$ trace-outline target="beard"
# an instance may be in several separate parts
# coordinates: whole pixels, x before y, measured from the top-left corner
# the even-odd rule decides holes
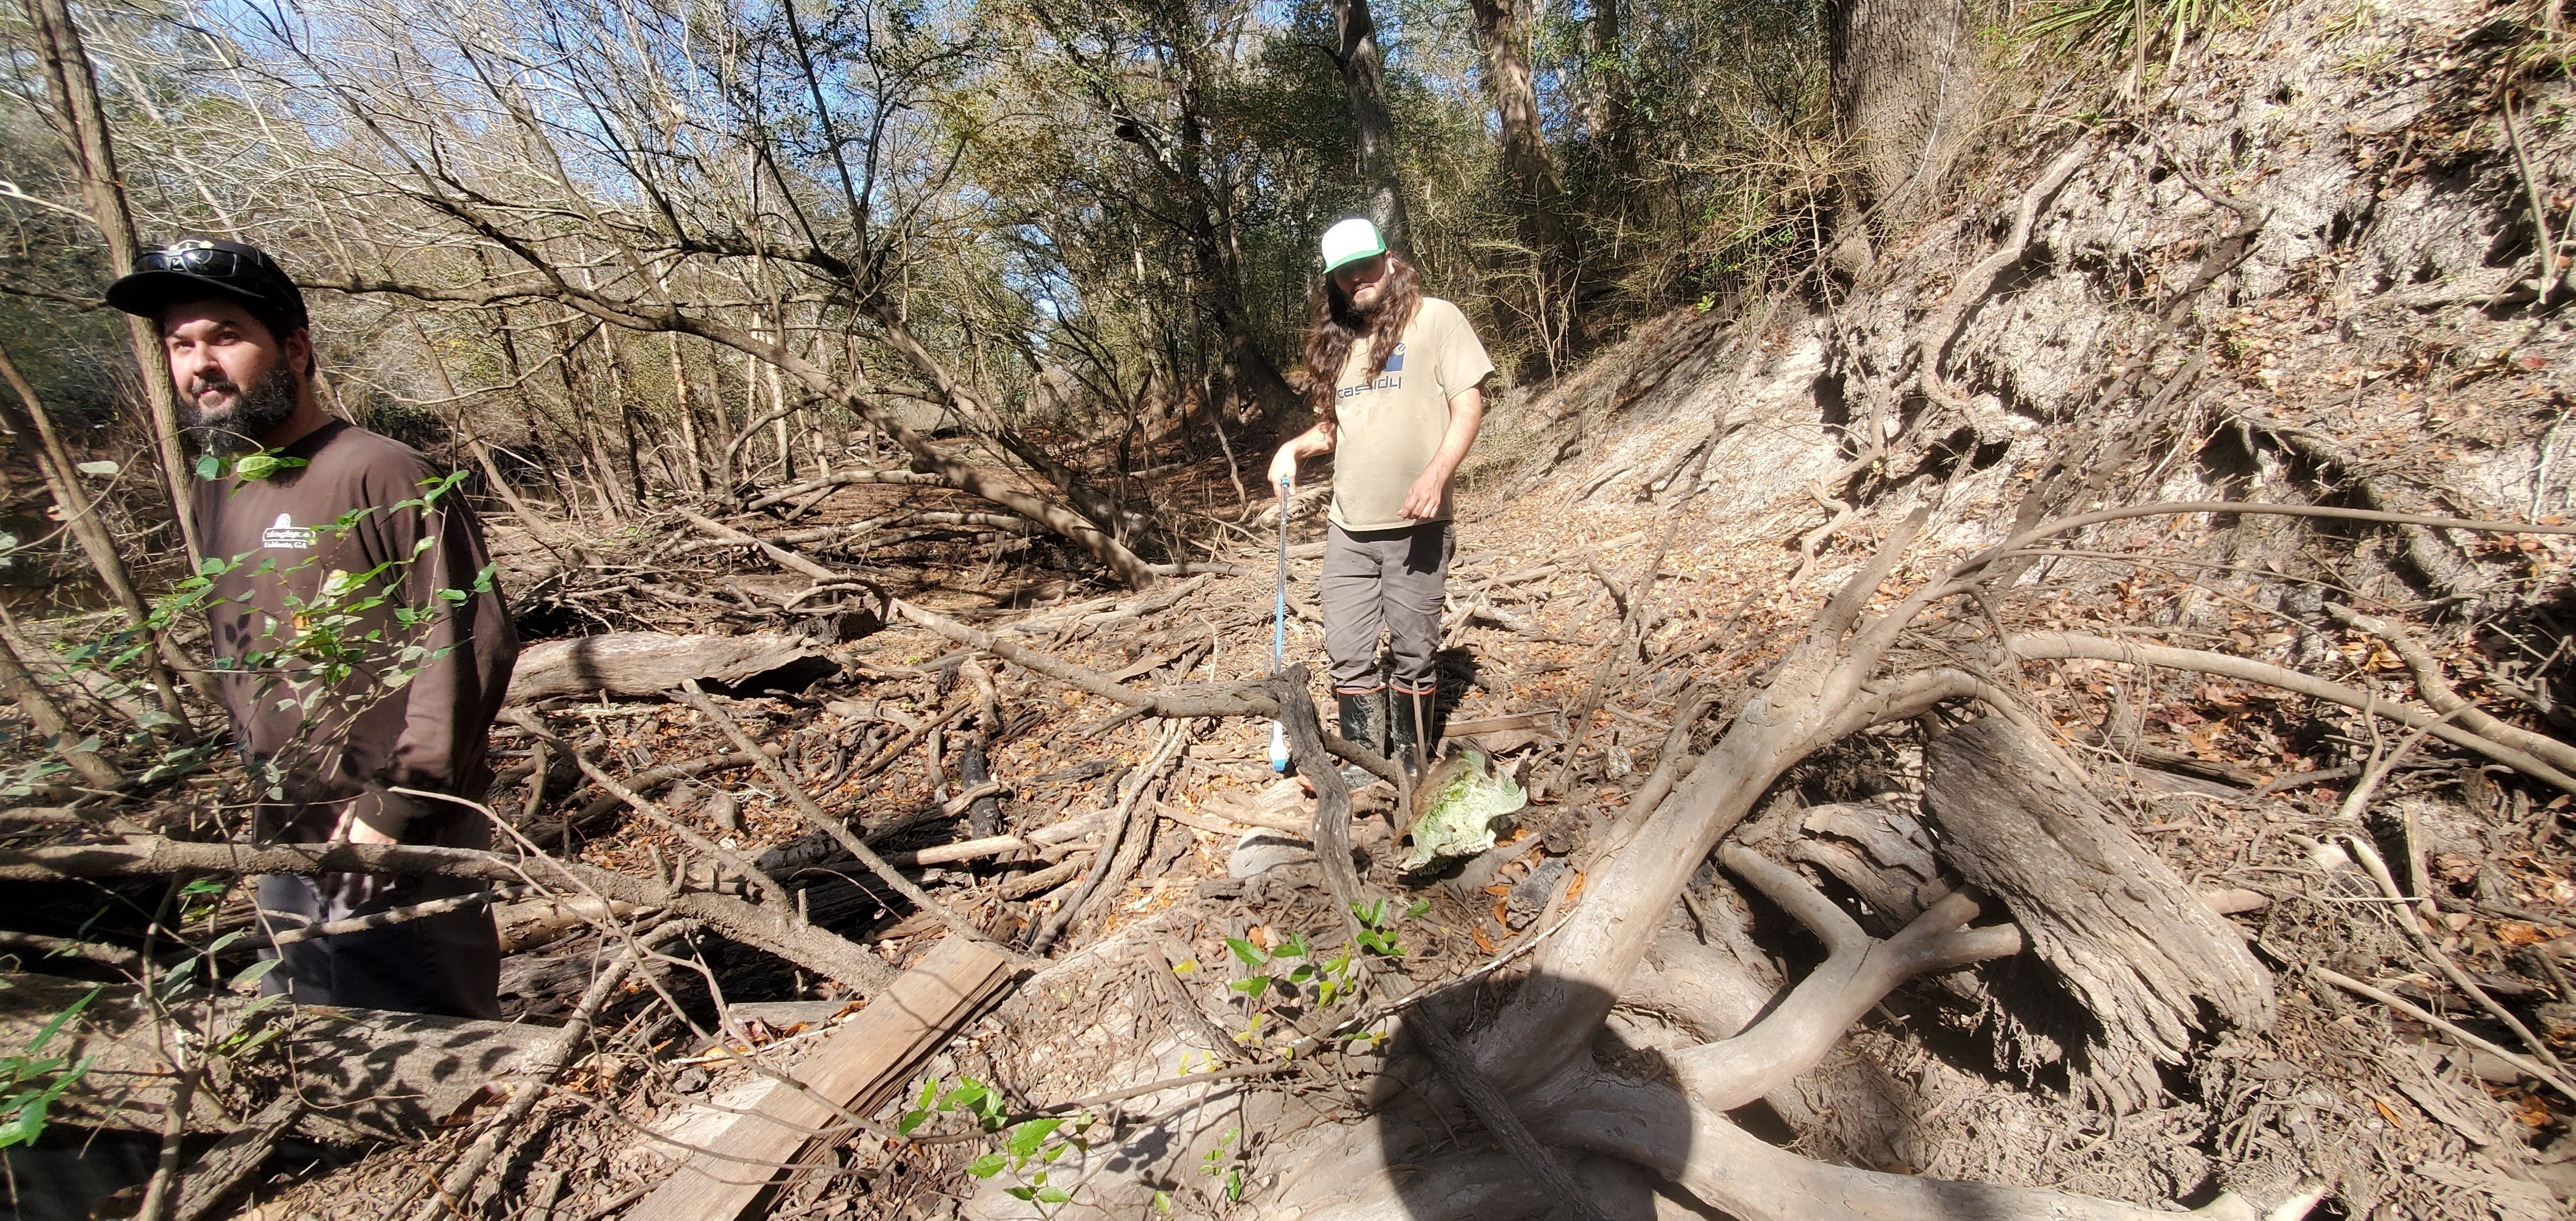
[[[229,457],[254,452],[262,447],[259,439],[273,433],[293,416],[300,402],[301,379],[289,363],[282,361],[244,387],[228,381],[192,379],[185,400],[183,422],[206,451]],[[209,390],[231,395],[230,404],[210,410],[199,405],[200,396]]]

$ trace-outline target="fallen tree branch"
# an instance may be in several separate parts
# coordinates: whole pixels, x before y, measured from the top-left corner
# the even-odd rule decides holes
[[[908,469],[884,470],[852,470],[834,472],[772,491],[754,499],[744,506],[747,511],[759,511],[813,492],[860,484],[891,484],[925,486],[947,486],[947,481],[938,475],[915,472]]]
[[[1975,1218],[1979,1221],[2171,1221],[2179,1216],[2213,1221],[2267,1221],[2247,1200],[2228,1192],[2196,1211],[2172,1212],[2041,1188],[2012,1187],[1861,1170],[1813,1161],[1748,1134],[1722,1113],[1692,1101],[1669,1086],[1589,1072],[1571,1075],[1566,1087],[1523,1102],[1538,1117],[1537,1134],[1550,1143],[1621,1157],[1661,1174],[1708,1205],[1745,1221],[1922,1221],[1926,1218]],[[2290,1200],[2267,1217],[2296,1221],[2322,1196],[2322,1186],[2303,1183]],[[1415,1211],[1415,1221],[1435,1221],[1442,1215]]]
[[[606,694],[623,697],[656,696],[685,680],[711,681],[731,686],[775,671],[804,666],[818,674],[836,673],[839,665],[814,647],[810,639],[774,633],[753,633],[736,636],[678,635],[650,632],[617,632],[530,645],[518,658],[504,702],[518,706],[560,696]]]
[[[2466,1047],[2496,1056],[2531,1078],[2549,1086],[2566,1098],[2576,1099],[2576,1087],[2533,1060],[2474,1034],[2396,995],[2326,968],[2318,967],[2311,971],[2320,980],[2358,995],[2378,1002],[2405,1016],[2443,1033]]]
[[[1143,792],[1178,754],[1186,735],[1187,722],[1174,720],[1145,763],[1129,774],[1131,783],[1109,819],[1110,833],[1095,854],[1089,871],[1035,934],[1031,942],[1031,955],[1042,956],[1090,904],[1107,877],[1118,870],[1117,861],[1142,855],[1141,841],[1149,836],[1151,820],[1141,819]]]
[[[905,601],[891,602],[889,614],[1079,690],[1164,718],[1277,716],[1279,706],[1274,695],[1261,684],[1187,684],[1150,692],[1136,691],[1112,680],[1110,676],[995,637]],[[1402,774],[1394,762],[1326,731],[1321,736],[1325,751],[1392,783],[1403,784]]]
[[[2379,699],[2356,689],[2279,666],[2220,653],[2122,641],[2060,632],[2039,632],[2014,636],[2004,642],[2008,653],[2018,660],[2087,659],[2156,666],[2220,675],[2255,682],[2338,704],[2420,730],[2576,794],[2576,778],[2525,751],[2455,725],[2444,723],[2444,718]]]
[[[371,930],[422,918],[508,902],[539,892],[538,886],[522,884],[497,887],[464,895],[455,896],[345,919],[303,926],[276,933],[268,939],[271,946],[280,947],[319,938]],[[263,911],[263,919],[294,918],[291,913]]]
[[[867,588],[882,602],[886,599],[883,591],[864,579],[838,572],[800,554],[732,527],[727,526],[683,508],[673,510],[699,531],[726,542],[752,546],[780,566],[824,583],[855,583]]]
[[[2362,835],[2345,836],[2347,844],[2382,893],[2398,909],[2381,913],[2398,924],[2425,957],[2432,961],[2454,987],[2514,1033],[2537,1061],[2556,1073],[2563,1073],[2564,1067],[2543,1041],[2523,1021],[2499,1003],[2461,969],[2418,924],[2414,913],[2404,909],[2410,900],[2398,886],[2378,850]]]
[[[751,755],[739,752],[732,752],[646,770],[629,777],[625,783],[636,792],[646,793],[680,779],[695,778],[711,772],[750,766]],[[585,828],[626,803],[615,794],[603,792],[581,808],[566,825],[571,828]],[[531,828],[530,835],[541,844],[546,843],[546,836]],[[776,758],[781,748],[773,746],[763,748],[764,753]]]
[[[1583,1221],[1609,1221],[1593,1202],[1589,1192],[1577,1182],[1550,1150],[1531,1132],[1493,1082],[1479,1070],[1436,1014],[1424,1014],[1406,1025],[1469,1109],[1496,1140],[1525,1170],[1534,1176],[1557,1205],[1556,1215]]]
[[[2395,624],[2330,601],[2324,608],[2333,619],[2383,639],[2415,677],[2419,697],[2436,711],[2453,716],[2464,729],[2524,751],[2569,772],[2576,772],[2576,746],[2502,722],[2458,693],[2445,678],[2437,660],[2416,639]]]
[[[1309,675],[1303,664],[1292,664],[1266,681],[1297,772],[1313,787],[1316,801],[1310,838],[1328,891],[1334,896],[1339,916],[1352,936],[1359,932],[1356,909],[1361,902],[1361,881],[1352,860],[1349,837],[1352,804],[1349,786],[1327,756],[1320,721],[1308,692]],[[1397,781],[1400,790],[1406,787],[1404,780]]]
[[[1964,928],[1979,912],[1980,902],[1964,893],[1952,893],[1931,906],[1895,936],[1883,941],[1868,936],[1851,918],[1798,875],[1737,843],[1719,848],[1721,863],[1753,884],[1827,944],[1829,957],[1756,1022],[1736,1036],[1683,1051],[1673,1057],[1677,1075],[1695,1100],[1720,1112],[1747,1105],[1807,1072],[1840,1041],[1845,1031],[1896,987],[1915,976],[2021,952],[2026,938],[2016,925]]]
[[[747,883],[758,889],[762,896],[781,911],[793,910],[796,904],[785,888],[744,857],[707,838],[665,812],[656,804],[622,785],[568,744],[563,744],[580,770],[608,792],[651,820],[676,834],[693,849],[731,869]]]

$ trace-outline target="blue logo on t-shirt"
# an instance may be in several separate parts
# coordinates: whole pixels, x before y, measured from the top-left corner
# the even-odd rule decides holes
[[[1404,384],[1400,377],[1390,376],[1403,371],[1405,344],[1399,343],[1391,354],[1381,375],[1374,381],[1339,388],[1336,397],[1346,399],[1375,390],[1398,389]]]

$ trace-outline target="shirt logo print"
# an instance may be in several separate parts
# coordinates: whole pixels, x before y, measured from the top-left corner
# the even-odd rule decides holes
[[[311,550],[317,533],[312,527],[295,526],[289,513],[280,513],[272,525],[264,530],[261,539],[264,548],[284,550]]]
[[[1375,390],[1401,389],[1404,379],[1393,375],[1400,373],[1404,366],[1405,343],[1400,342],[1391,354],[1382,374],[1373,382],[1364,382],[1337,390],[1337,398],[1346,399]]]

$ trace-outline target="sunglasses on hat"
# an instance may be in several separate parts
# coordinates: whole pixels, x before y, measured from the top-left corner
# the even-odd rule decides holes
[[[131,272],[110,285],[105,296],[113,308],[151,318],[173,302],[220,294],[281,313],[271,326],[296,327],[306,324],[303,295],[283,269],[261,250],[233,241],[186,237],[165,247],[142,252],[136,257]]]
[[[266,256],[256,251],[240,251],[220,248],[199,241],[183,241],[166,248],[145,252],[136,259],[134,271],[176,271],[217,278],[262,277],[283,274]]]

